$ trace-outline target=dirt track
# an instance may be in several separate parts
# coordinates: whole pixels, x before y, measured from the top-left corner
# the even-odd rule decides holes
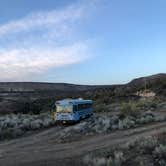
[[[140,136],[150,135],[158,133],[158,132],[166,130],[166,121],[161,123],[155,123],[146,125],[138,128],[126,130],[117,131],[109,134],[102,135],[98,135],[85,138],[75,142],[66,143],[62,144],[57,144],[54,139],[55,135],[55,129],[53,128],[41,132],[27,137],[23,137],[19,139],[14,140],[0,143],[0,166],[48,166],[71,165],[79,165],[79,157],[87,153],[98,149],[102,149],[107,147],[111,147],[113,145],[122,143]]]

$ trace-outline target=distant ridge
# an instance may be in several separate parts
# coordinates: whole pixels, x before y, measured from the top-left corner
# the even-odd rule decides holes
[[[150,88],[154,90],[160,87],[160,88],[163,88],[160,86],[162,86],[166,85],[166,74],[164,73],[160,73],[158,74],[145,77],[138,78],[133,80],[126,85],[129,87],[137,87],[138,89],[143,88]]]
[[[140,83],[146,81],[150,81],[165,80],[166,78],[166,73],[161,73],[153,75],[150,76],[142,77],[134,79],[130,82],[127,84],[135,84]]]
[[[164,73],[160,73],[158,74],[140,78],[134,79],[130,82],[126,84],[118,85],[81,85],[66,83],[54,83],[36,82],[0,82],[0,93],[3,92],[24,92],[47,91],[63,91],[67,92],[78,91],[83,91],[106,88],[111,88],[122,87],[120,86],[125,87],[131,88],[133,87],[142,88],[146,85],[145,84],[149,85],[153,85],[154,83],[157,87],[157,83],[162,82],[166,82],[166,74]]]
[[[75,90],[80,91],[87,90],[92,87],[90,86],[83,85],[79,85],[64,83],[50,83],[34,82],[0,82],[0,92],[5,91],[32,91],[30,92],[35,91],[50,91],[52,90],[57,91],[55,90],[62,91],[71,91]]]

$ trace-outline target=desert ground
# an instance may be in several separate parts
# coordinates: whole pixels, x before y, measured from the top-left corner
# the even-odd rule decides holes
[[[54,138],[56,138],[56,128],[52,128],[29,136],[14,140],[10,141],[6,141],[0,144],[0,162],[2,166],[22,165],[29,166],[29,165],[36,166],[44,166],[48,165],[52,166],[57,165],[87,165],[83,161],[83,156],[87,155],[90,152],[107,149],[113,146],[126,143],[127,142],[135,139],[139,137],[152,135],[160,133],[165,131],[166,126],[166,122],[157,122],[155,123],[141,126],[137,128],[117,131],[107,134],[101,134],[92,136],[88,136],[80,139],[76,141],[64,143],[57,143]]]
[[[1,97],[0,104],[4,106],[0,111],[0,165],[3,166],[55,166],[91,165],[106,166],[166,166],[166,113],[165,80],[165,74],[163,79],[163,75],[147,77],[149,83],[145,90],[143,78],[137,79],[126,85],[110,86],[97,86],[93,87],[87,86],[78,86],[72,98],[80,97],[80,94],[85,97],[94,101],[93,109],[95,114],[89,118],[82,120],[78,124],[66,125],[56,124],[52,112],[53,107],[51,102],[71,95],[70,88],[76,89],[74,85],[67,85],[65,91],[57,91],[59,85],[43,85],[40,90],[35,88],[37,87],[34,82],[31,86],[31,91],[27,92],[25,85],[21,91],[17,88],[20,86],[15,83],[13,88],[5,89],[1,88]],[[50,89],[49,91],[40,91],[44,88]],[[65,85],[60,85],[60,89],[63,90]],[[50,90],[54,86],[55,90],[51,93]],[[9,106],[5,112],[5,104]],[[2,84],[7,88],[9,84]],[[55,98],[51,97],[56,93]],[[45,98],[38,98],[43,95]],[[21,95],[23,100],[20,100]],[[14,112],[12,108],[15,108]]]

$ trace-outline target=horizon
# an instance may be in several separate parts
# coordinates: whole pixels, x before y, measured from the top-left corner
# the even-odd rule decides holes
[[[127,82],[119,84],[77,84],[73,82],[74,83],[70,82],[48,82],[42,81],[44,82],[34,81],[23,81],[25,82],[17,81],[16,82],[14,81],[4,82],[0,81],[0,83],[34,83],[49,84],[67,84],[71,85],[69,84],[73,85],[84,86],[112,86],[123,85],[127,84],[136,79],[146,78],[148,77],[160,75],[164,75],[162,74],[166,75],[166,73],[155,73],[157,74],[150,75],[146,75],[142,77],[139,77],[133,78]]]
[[[8,0],[0,0],[1,4],[0,9],[1,18],[0,19],[0,82],[33,82],[56,83],[64,83],[84,85],[108,85],[125,84],[136,78],[144,77],[158,73],[165,73],[166,69],[165,63],[166,59],[165,55],[166,51],[165,45],[166,43],[166,25],[165,21],[166,11],[166,2],[162,0],[156,1],[146,0],[138,0],[134,1],[130,0],[123,1],[95,0],[90,1],[86,0],[73,0],[69,1],[65,0],[60,1],[50,0],[45,1],[37,0],[35,2],[32,0],[14,0],[11,2]]]

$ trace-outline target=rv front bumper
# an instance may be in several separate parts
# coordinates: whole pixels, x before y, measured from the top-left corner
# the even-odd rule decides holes
[[[56,123],[59,124],[65,124],[63,125],[68,124],[73,124],[77,122],[78,121],[70,120],[56,120]]]

